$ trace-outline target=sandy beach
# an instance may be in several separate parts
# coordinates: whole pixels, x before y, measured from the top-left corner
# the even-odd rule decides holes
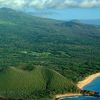
[[[58,94],[52,99],[50,100],[54,100],[58,98],[62,98],[70,96],[81,96],[83,94],[73,93],[67,93],[65,94]]]
[[[83,89],[83,87],[90,83],[95,79],[100,76],[100,72],[95,74],[94,74],[87,77],[82,81],[78,82],[77,86],[78,88]]]
[[[56,95],[56,98],[61,98],[69,96],[80,96],[82,94],[74,93],[67,93],[65,94],[60,94]]]

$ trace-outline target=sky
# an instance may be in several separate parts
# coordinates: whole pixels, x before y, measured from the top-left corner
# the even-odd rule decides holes
[[[78,19],[100,19],[100,0],[0,0],[0,7],[4,7],[11,8],[17,10],[19,10],[29,12],[36,16],[44,17],[49,18],[57,19],[61,20]]]

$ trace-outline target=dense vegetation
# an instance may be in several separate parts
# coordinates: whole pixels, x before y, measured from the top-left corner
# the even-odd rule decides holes
[[[14,85],[18,79],[17,73],[10,71],[6,72],[6,74],[2,74],[9,68],[7,67],[15,67],[20,68],[24,70],[35,71],[35,68],[39,66],[39,67],[43,67],[44,70],[50,69],[55,71],[53,71],[55,77],[57,76],[56,80],[52,79],[52,81],[48,72],[45,73],[47,77],[47,80],[52,82],[53,86],[48,83],[50,86],[45,92],[41,92],[40,90],[44,90],[44,82],[43,84],[38,80],[40,87],[40,89],[38,89],[38,92],[45,93],[50,89],[51,89],[49,93],[54,91],[52,89],[55,84],[56,86],[56,91],[54,92],[58,92],[57,88],[59,89],[57,83],[58,80],[62,83],[59,85],[63,85],[62,81],[59,80],[61,80],[65,81],[66,79],[70,80],[75,83],[83,78],[89,74],[95,73],[100,71],[100,26],[96,26],[88,25],[72,21],[68,22],[54,20],[38,18],[24,13],[15,11],[11,9],[5,8],[1,8],[0,11],[0,84],[2,87],[1,78],[3,81],[7,81],[6,78],[7,76],[13,80],[14,84],[12,85],[11,83],[11,88],[12,90]],[[21,75],[26,77],[24,81],[26,80],[27,83],[27,77],[30,79],[31,77],[31,71],[29,76],[25,73],[27,72],[22,72]],[[64,86],[62,86],[59,92],[62,92],[63,89],[67,91],[69,91],[65,88],[65,84]],[[37,72],[35,75],[36,77],[36,74],[43,80],[41,75]],[[8,89],[4,84],[3,88],[1,89],[6,89],[6,87],[9,91],[10,85]],[[67,86],[74,91],[73,86],[74,85],[71,86]],[[33,80],[31,79],[29,83],[33,82],[34,78],[34,74],[33,76]],[[14,77],[10,77],[13,76],[9,74],[14,74]],[[16,86],[16,90],[19,86],[15,85]],[[19,87],[20,89],[22,85],[20,85]],[[15,76],[16,73],[16,78]]]

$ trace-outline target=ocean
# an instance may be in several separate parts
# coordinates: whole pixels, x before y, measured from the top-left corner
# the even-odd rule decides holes
[[[86,85],[83,89],[85,90],[89,90],[93,91],[100,92],[100,77],[97,77],[97,78],[90,83],[91,84]],[[100,100],[100,97],[96,97],[86,96],[73,96],[75,97],[69,96],[71,97],[67,97],[59,99],[60,100]]]

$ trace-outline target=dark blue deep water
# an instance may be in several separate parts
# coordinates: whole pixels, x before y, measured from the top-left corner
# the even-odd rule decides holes
[[[96,79],[82,89],[86,90],[90,90],[93,91],[100,92],[100,77],[97,77]],[[100,97],[96,97],[82,96],[76,96],[72,97],[68,97],[59,99],[60,100],[100,100]]]

